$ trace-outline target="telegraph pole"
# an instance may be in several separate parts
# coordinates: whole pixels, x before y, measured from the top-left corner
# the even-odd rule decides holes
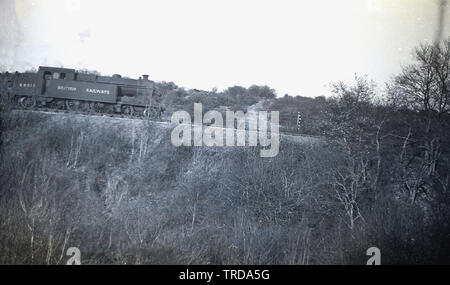
[[[302,120],[301,114],[299,111],[297,114],[297,128],[300,133],[300,128]]]

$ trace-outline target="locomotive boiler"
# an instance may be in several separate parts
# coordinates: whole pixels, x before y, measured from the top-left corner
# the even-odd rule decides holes
[[[120,113],[128,115],[160,115],[164,109],[160,103],[160,96],[153,81],[149,80],[149,75],[144,75],[138,79],[123,78],[119,75],[105,76],[89,73],[78,72],[72,69],[49,67],[39,67],[38,73],[5,73],[0,75],[0,94],[7,97],[23,108],[30,109],[40,107],[44,107],[74,111],[86,111],[102,113]]]

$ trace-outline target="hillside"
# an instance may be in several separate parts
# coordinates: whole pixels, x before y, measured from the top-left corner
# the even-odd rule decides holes
[[[84,264],[367,264],[367,249],[375,247],[381,251],[382,264],[450,264],[450,106],[449,79],[450,40],[440,46],[422,45],[415,50],[415,61],[389,82],[382,94],[368,78],[357,76],[352,84],[341,82],[334,83],[331,98],[277,97],[268,86],[231,87],[223,91],[184,90],[172,83],[160,82],[158,87],[165,109],[164,122],[105,116],[12,110],[7,96],[1,96],[0,199],[0,264],[65,264],[67,248],[78,247]],[[167,122],[174,112],[184,110],[183,116],[190,117],[199,102],[203,107],[203,114],[210,110],[225,111],[279,111],[281,135],[279,149],[274,157],[261,157],[261,147],[175,147],[172,142],[173,125]],[[302,117],[299,129],[296,121],[299,111]]]
[[[277,245],[280,241],[295,238],[299,230],[309,232],[308,219],[297,209],[307,198],[296,183],[305,184],[299,177],[307,174],[299,170],[308,166],[304,156],[314,153],[314,145],[304,140],[290,136],[281,136],[281,154],[274,159],[260,160],[258,147],[199,148],[173,147],[170,142],[171,125],[167,123],[128,119],[58,113],[53,114],[23,111],[12,111],[3,115],[2,150],[2,185],[1,206],[2,228],[0,236],[3,254],[0,263],[58,263],[64,250],[75,244],[82,250],[84,263],[282,263],[291,262],[291,252],[279,257],[282,244]],[[266,250],[269,245],[274,248],[271,255]],[[287,225],[293,227],[285,231]]]

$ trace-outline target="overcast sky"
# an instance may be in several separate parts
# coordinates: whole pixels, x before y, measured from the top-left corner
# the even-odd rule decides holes
[[[422,42],[432,42],[436,33],[438,22],[438,0],[269,0],[160,0],[156,1],[142,0],[113,1],[105,0],[0,0],[0,67],[11,71],[36,68],[40,65],[61,66],[78,69],[85,68],[99,71],[105,74],[119,73],[126,76],[137,77],[145,73],[157,81],[172,81],[183,87],[209,90],[216,87],[220,90],[233,85],[241,85],[247,87],[252,84],[267,85],[275,89],[280,97],[284,94],[310,96],[328,95],[329,83],[339,80],[350,81],[355,73],[367,75],[381,85],[400,69],[401,65],[410,62],[412,48]],[[445,24],[444,37],[450,36],[450,19]],[[450,14],[447,7],[447,19]]]

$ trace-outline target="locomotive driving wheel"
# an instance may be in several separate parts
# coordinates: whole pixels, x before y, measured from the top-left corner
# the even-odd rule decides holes
[[[66,100],[66,109],[70,111],[78,111],[81,107],[81,102],[80,102],[76,100]]]
[[[28,109],[35,107],[36,103],[35,99],[31,97],[22,97],[19,99],[19,103],[21,107]]]
[[[89,111],[90,108],[89,103],[83,102],[84,101],[72,100],[66,100],[66,109],[70,111],[82,111],[84,112]]]
[[[90,106],[91,111],[95,113],[103,113],[104,111],[104,104],[97,102],[93,103],[91,103]]]
[[[134,114],[134,110],[133,106],[127,105],[123,105],[121,108],[123,114],[128,115],[132,115]]]
[[[154,106],[151,106],[147,108],[144,111],[144,115],[145,117],[154,119],[158,119],[158,108]]]
[[[143,112],[143,116],[147,118],[151,117],[151,113],[152,113],[150,108],[146,107],[148,108],[145,108]]]

